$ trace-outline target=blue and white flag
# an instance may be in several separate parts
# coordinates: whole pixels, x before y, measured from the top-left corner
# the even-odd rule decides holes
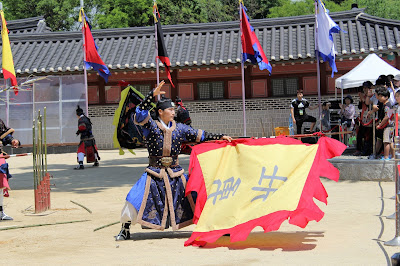
[[[325,6],[321,0],[316,0],[317,4],[317,41],[318,39],[316,50],[318,50],[320,56],[324,61],[328,61],[332,69],[332,77],[334,76],[334,72],[337,72],[335,61],[335,50],[333,38],[332,33],[339,33],[341,29],[331,18],[329,15],[329,10],[325,8]]]

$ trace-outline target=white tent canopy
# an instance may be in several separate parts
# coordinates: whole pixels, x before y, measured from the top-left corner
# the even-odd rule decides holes
[[[390,65],[378,56],[375,54],[370,54],[359,64],[353,69],[344,75],[340,77],[335,80],[335,88],[345,89],[357,87],[362,86],[362,83],[366,81],[370,81],[374,84],[380,75],[387,75],[391,74],[393,75],[400,74],[400,70],[397,69]]]

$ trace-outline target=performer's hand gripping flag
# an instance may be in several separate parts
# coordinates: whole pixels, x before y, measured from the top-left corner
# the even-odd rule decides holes
[[[168,78],[172,86],[175,88],[175,87],[172,81],[170,70],[171,65],[170,62],[164,40],[164,36],[161,25],[160,18],[160,17],[156,3],[155,2],[153,8],[154,12],[155,16],[154,15],[155,22],[157,29],[157,42],[158,52],[157,57],[164,65],[165,66]]]
[[[7,23],[5,19],[3,10],[0,10],[0,14],[2,22],[1,32],[2,40],[2,67],[4,79],[9,79],[11,80],[11,84],[13,87],[15,95],[19,94],[18,93],[18,86],[16,77],[15,72],[13,58],[10,43],[8,34],[9,32],[7,28]]]

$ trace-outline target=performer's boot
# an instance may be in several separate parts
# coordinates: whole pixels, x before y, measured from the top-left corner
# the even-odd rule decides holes
[[[120,233],[116,236],[116,241],[120,241],[130,239],[130,228],[131,222],[126,222],[128,223],[123,223],[122,226]]]
[[[98,165],[99,167],[99,163],[97,159],[96,160],[93,166],[97,167]]]
[[[3,206],[0,206],[0,220],[12,220],[14,219],[6,214],[5,213],[3,210]]]
[[[74,168],[76,170],[83,170],[84,168],[83,161],[79,161],[79,165]]]

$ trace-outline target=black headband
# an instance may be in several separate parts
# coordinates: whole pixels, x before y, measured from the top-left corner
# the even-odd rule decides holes
[[[157,109],[159,109],[163,110],[168,108],[175,107],[175,104],[171,101],[173,100],[169,99],[164,98],[166,99],[161,99],[161,100],[157,102]]]

